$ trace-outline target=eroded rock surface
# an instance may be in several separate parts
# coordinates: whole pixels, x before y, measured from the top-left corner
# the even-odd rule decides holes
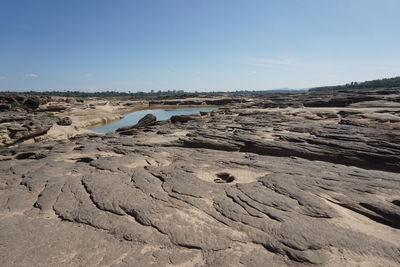
[[[400,143],[399,110],[395,108],[364,109],[360,108],[307,108],[263,109],[258,102],[251,108],[248,101],[241,105],[211,113],[205,113],[183,123],[158,122],[136,130],[136,135],[128,136],[115,133],[74,136],[71,140],[43,142],[10,148],[0,152],[0,252],[3,266],[53,265],[58,266],[262,266],[396,266],[400,265]]]

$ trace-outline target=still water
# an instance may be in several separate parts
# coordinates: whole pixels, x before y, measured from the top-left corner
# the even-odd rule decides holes
[[[163,120],[168,120],[171,116],[178,115],[185,115],[198,114],[202,111],[210,111],[217,110],[217,108],[207,107],[202,107],[198,108],[190,108],[168,109],[151,109],[136,111],[125,115],[123,119],[110,123],[103,125],[97,126],[90,129],[100,133],[106,133],[117,129],[121,127],[126,126],[134,125],[142,118],[147,114],[151,113],[151,114],[155,115],[158,121]]]

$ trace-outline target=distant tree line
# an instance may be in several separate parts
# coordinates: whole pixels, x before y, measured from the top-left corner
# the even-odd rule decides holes
[[[74,90],[65,90],[61,91],[57,90],[47,91],[35,91],[31,90],[31,91],[18,92],[8,91],[4,91],[0,93],[13,94],[25,94],[41,96],[49,96],[72,97],[84,98],[91,97],[112,98],[129,97],[136,98],[159,97],[163,97],[167,98],[172,97],[186,96],[188,94],[194,94],[192,93],[186,92],[182,90],[178,90],[156,91],[152,90],[148,92],[141,91],[133,92],[129,91],[127,92],[115,91],[111,90],[94,92],[89,92]]]
[[[310,91],[329,91],[352,90],[375,90],[394,89],[399,90],[400,88],[400,76],[398,77],[368,81],[363,82],[359,83],[357,82],[353,82],[343,85],[332,86],[318,87],[310,89]]]
[[[127,92],[123,92],[110,90],[104,91],[95,92],[73,91],[61,91],[55,90],[53,91],[31,91],[23,92],[27,94],[51,96],[74,97],[83,97],[81,98],[90,97],[139,97],[160,96],[164,95],[165,96],[172,96],[183,95],[187,93],[182,90],[176,91],[178,90],[156,91],[152,90],[149,92],[140,91],[134,92],[129,91]]]
[[[73,97],[85,98],[90,97],[99,97],[103,98],[118,97],[147,98],[151,98],[155,97],[160,98],[184,97],[188,97],[202,95],[209,95],[224,94],[228,93],[232,94],[241,95],[268,94],[268,93],[297,92],[304,92],[308,89],[301,89],[297,90],[291,89],[279,89],[275,90],[240,90],[225,92],[227,91],[219,91],[197,92],[199,91],[192,92],[181,90],[169,90],[165,91],[157,90],[159,91],[152,90],[148,92],[140,91],[133,92],[131,91],[126,92],[114,91],[109,90],[107,91],[92,92],[76,91],[60,91],[56,90],[48,91],[29,91],[21,92],[5,91],[1,93],[18,94],[26,94],[42,96],[50,96]]]

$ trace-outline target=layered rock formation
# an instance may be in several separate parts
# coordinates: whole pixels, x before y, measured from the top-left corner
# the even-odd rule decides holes
[[[20,94],[11,94],[0,94],[0,146],[9,146],[22,143],[31,143],[39,141],[55,139],[63,139],[86,132],[85,128],[91,126],[108,122],[120,119],[123,114],[130,112],[136,109],[142,109],[148,107],[148,103],[140,101],[109,101],[101,99],[82,99],[59,97],[39,97]]]
[[[73,137],[68,140],[42,142],[5,149],[0,152],[0,221],[0,252],[4,266],[22,266],[43,265],[71,266],[75,265],[94,266],[349,266],[396,266],[400,264],[400,108],[396,107],[395,95],[391,94],[389,100],[384,98],[367,100],[384,102],[384,107],[362,108],[367,102],[354,103],[345,107],[296,108],[304,105],[304,95],[273,95],[253,100],[249,99],[216,112],[205,113],[192,119],[175,118],[173,122],[156,122],[150,118],[145,119],[143,127],[134,127],[135,135],[126,135],[115,132],[104,135],[92,133]],[[264,108],[269,102],[284,106],[286,102],[290,108]]]

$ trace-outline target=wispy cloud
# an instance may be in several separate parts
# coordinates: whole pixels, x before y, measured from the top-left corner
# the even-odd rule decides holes
[[[8,78],[7,76],[0,76],[0,81],[4,81],[9,79]]]
[[[35,79],[39,77],[37,74],[31,73],[29,74],[25,74],[24,79],[23,77],[24,80],[29,79]]]
[[[255,66],[269,68],[290,69],[294,70],[298,68],[303,66],[301,63],[295,60],[290,58],[282,59],[261,58],[246,58],[246,63],[252,66]]]
[[[86,73],[85,72],[84,77],[94,77],[95,75],[91,73]]]

